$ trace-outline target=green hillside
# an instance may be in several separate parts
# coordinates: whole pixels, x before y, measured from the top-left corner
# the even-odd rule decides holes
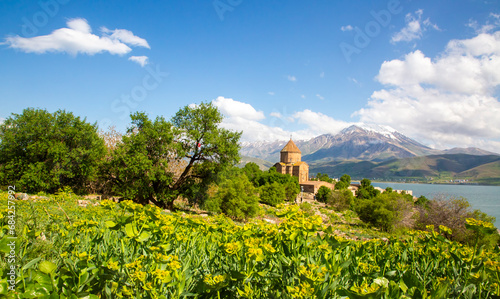
[[[245,164],[250,163],[248,162],[253,162],[257,164],[261,170],[267,170],[274,165],[274,163],[261,159],[253,157],[245,156],[241,156],[240,161],[240,162],[237,166],[241,168],[245,166]]]
[[[444,154],[442,155],[435,155],[400,159],[396,159],[384,162],[352,161],[338,161],[326,163],[311,163],[310,168],[312,173],[320,172],[329,174],[331,176],[338,177],[345,173],[357,178],[365,177],[384,180],[414,179],[416,180],[438,182],[449,182],[452,180],[466,180],[482,184],[500,185],[500,156],[494,155],[481,156],[462,154]]]

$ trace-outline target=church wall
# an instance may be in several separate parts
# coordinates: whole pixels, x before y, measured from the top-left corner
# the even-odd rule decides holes
[[[283,152],[280,154],[280,158],[281,162],[286,163],[293,163],[301,161],[301,154],[299,153]]]

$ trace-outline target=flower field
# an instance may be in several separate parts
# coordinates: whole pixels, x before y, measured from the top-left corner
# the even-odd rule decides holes
[[[2,214],[0,239],[1,265],[0,296],[11,298],[355,298],[493,298],[500,295],[500,253],[466,246],[447,240],[436,232],[412,231],[403,238],[374,239],[367,241],[347,240],[335,235],[332,227],[320,217],[307,215],[296,206],[283,206],[276,210],[276,216],[281,218],[278,225],[256,220],[240,225],[223,216],[202,216],[179,213],[167,213],[154,206],[143,206],[127,201],[119,203],[104,200],[98,205],[78,206],[74,198],[69,199],[59,196],[31,200],[15,201],[16,263],[16,276],[15,291],[9,290],[9,266],[7,256],[10,251],[9,243],[8,192],[1,192],[0,199]],[[471,229],[487,232],[491,228],[489,223],[471,220],[467,225]],[[447,227],[440,227],[441,232],[446,233]]]

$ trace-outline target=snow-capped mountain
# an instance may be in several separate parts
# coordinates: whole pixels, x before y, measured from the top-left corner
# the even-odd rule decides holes
[[[383,161],[395,158],[402,158],[434,154],[441,152],[427,147],[387,126],[359,124],[348,127],[335,135],[329,134],[324,134],[306,141],[295,141],[296,145],[302,150],[302,156],[304,161],[326,161],[354,159],[376,161]],[[247,143],[242,145],[241,155],[254,157],[269,161],[278,161],[279,157],[279,153],[287,141],[278,141],[274,142],[269,142]]]

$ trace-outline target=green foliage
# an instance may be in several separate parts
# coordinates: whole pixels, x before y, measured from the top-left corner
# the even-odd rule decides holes
[[[323,174],[318,172],[313,180],[322,181],[330,183],[333,183],[334,181],[333,179],[329,177],[329,175],[325,173]]]
[[[277,183],[285,188],[285,196],[287,201],[294,201],[300,191],[300,185],[298,181],[298,178],[287,174],[278,173],[274,167],[270,167],[269,171],[263,172],[256,172],[256,176],[253,178],[253,182],[256,187],[261,187],[270,184]]]
[[[395,229],[399,221],[403,220],[406,216],[411,214],[412,210],[412,201],[411,196],[399,194],[395,192],[390,193],[384,193],[380,194],[375,197],[366,199],[359,199],[356,204],[356,211],[362,221],[380,229],[383,231],[391,231]]]
[[[262,174],[262,172],[257,164],[253,162],[250,162],[246,164],[245,165],[242,169],[244,174],[247,176],[250,181],[253,181]]]
[[[349,175],[345,174],[344,174],[335,185],[335,190],[342,190],[347,189],[350,185],[351,181],[351,177]]]
[[[316,194],[316,200],[320,202],[324,202],[325,203],[330,200],[331,202],[333,199],[333,191],[329,188],[325,186],[320,186],[317,193]]]
[[[229,217],[240,220],[255,216],[259,210],[257,193],[256,189],[244,174],[238,174],[228,178],[224,178],[217,188],[215,194],[207,199],[204,206],[209,211],[217,213],[223,213]]]
[[[336,234],[335,227],[323,225],[321,217],[307,214],[294,205],[280,208],[275,213],[281,218],[278,225],[261,221],[238,224],[221,215],[204,217],[180,213],[167,213],[152,205],[138,205],[129,201],[119,202],[101,201],[99,206],[78,207],[74,201],[62,202],[59,207],[53,199],[34,202],[16,201],[17,249],[16,255],[17,269],[16,294],[7,292],[7,263],[0,265],[0,297],[40,298],[285,298],[495,298],[500,295],[498,274],[500,265],[500,257],[497,251],[473,248],[445,239],[437,233],[411,230],[404,238],[391,237],[387,240],[375,239],[359,241],[345,239]],[[10,248],[4,246],[8,232],[6,212],[0,210],[0,261],[7,260]],[[490,230],[491,223],[467,221],[472,230]],[[0,205],[7,206],[7,192],[0,192]],[[44,231],[46,241],[39,238]]]
[[[300,204],[300,209],[306,213],[306,214],[311,216],[315,214],[315,213],[311,204],[307,202],[304,202]]]
[[[126,199],[133,200],[142,203],[147,203],[148,201],[163,200],[171,196],[170,189],[170,185],[173,181],[173,175],[168,168],[170,162],[168,154],[171,149],[174,137],[171,124],[166,121],[163,117],[158,117],[153,121],[149,120],[148,116],[144,113],[137,112],[131,116],[132,126],[127,130],[128,135],[123,136],[122,141],[112,154],[112,158],[109,164],[110,177],[113,177],[113,191]]]
[[[343,189],[341,190],[337,190],[333,191],[331,196],[327,197],[327,204],[328,204],[333,207],[335,211],[344,211],[352,208],[352,206],[354,202],[354,197],[351,191],[347,189]]]
[[[259,192],[260,201],[263,203],[270,204],[268,205],[274,206],[279,205],[277,204],[283,203],[286,198],[286,191],[285,186],[275,181],[271,183],[266,183],[266,184],[260,187]]]
[[[338,190],[343,190],[348,188],[350,186],[348,185],[344,182],[342,181],[340,181],[335,184],[335,188],[333,189]]]
[[[359,199],[368,199],[376,197],[380,192],[380,191],[376,189],[371,185],[371,181],[368,179],[364,178],[360,183],[360,187],[357,191],[356,196]]]
[[[114,180],[114,191],[126,198],[142,203],[151,201],[160,206],[173,209],[173,201],[181,195],[187,198],[193,203],[202,203],[206,198],[206,191],[209,185],[217,179],[217,174],[229,167],[236,164],[239,158],[239,147],[238,143],[241,133],[236,133],[219,127],[223,117],[216,107],[211,104],[202,103],[193,107],[186,106],[178,111],[169,123],[163,117],[159,117],[153,122],[143,113],[136,113],[132,115],[132,125],[128,130],[128,136],[123,136],[123,142],[117,146],[110,163],[110,173]]]
[[[95,177],[100,159],[104,156],[105,151],[104,142],[98,137],[96,124],[90,124],[69,112],[60,109],[54,113],[39,109],[29,108],[24,110],[22,114],[13,114],[0,125],[0,185],[16,185],[18,189],[30,193],[44,191],[53,193],[63,186],[68,186],[79,193],[86,193],[89,182]]]
[[[420,196],[417,200],[416,202],[415,200],[415,205],[422,206],[420,207],[427,208],[429,203],[429,199],[422,195],[423,196]]]

